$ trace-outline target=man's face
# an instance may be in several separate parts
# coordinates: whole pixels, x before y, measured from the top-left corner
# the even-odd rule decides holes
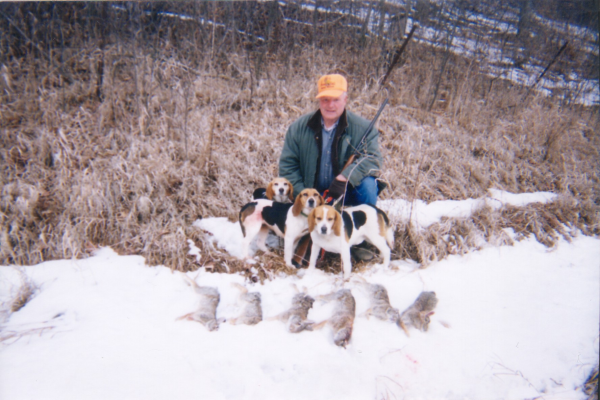
[[[347,101],[347,94],[343,93],[342,95],[336,98],[326,96],[319,99],[320,105],[320,110],[323,118],[326,123],[333,123],[339,119],[343,112],[345,108]]]

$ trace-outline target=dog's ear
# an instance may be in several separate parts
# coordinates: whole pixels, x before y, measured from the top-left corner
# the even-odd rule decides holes
[[[314,208],[310,213],[308,217],[308,222],[309,232],[312,232],[314,229],[316,225],[315,215],[315,211],[318,209]]]
[[[317,192],[318,196],[318,200],[319,204],[318,204],[319,206],[324,204],[324,200],[322,196],[318,193]]]
[[[301,195],[299,194],[296,198],[296,199],[292,208],[292,212],[294,217],[295,217],[299,216],[302,211],[304,207],[304,200],[303,200]]]
[[[340,214],[333,208],[331,208],[331,211],[334,212],[334,219],[333,228],[332,226],[333,231],[336,236],[341,236],[342,228],[342,219]]]
[[[294,195],[293,197],[294,190],[293,185],[288,181],[287,180],[289,187],[289,198],[292,203],[294,200]]]
[[[273,181],[271,181],[268,185],[266,191],[266,196],[269,200],[273,200],[274,195],[273,186]]]

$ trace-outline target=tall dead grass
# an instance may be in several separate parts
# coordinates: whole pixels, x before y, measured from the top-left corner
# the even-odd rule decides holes
[[[8,308],[9,312],[17,312],[27,304],[31,299],[34,295],[38,288],[22,271],[20,275],[21,283],[16,292],[13,296]]]
[[[596,205],[577,202],[573,197],[561,196],[556,200],[548,204],[534,203],[521,207],[507,205],[499,209],[484,207],[477,210],[468,218],[443,218],[441,222],[420,230],[406,220],[397,224],[395,251],[397,257],[416,260],[424,266],[454,254],[462,255],[489,245],[500,246],[509,245],[526,238],[533,237],[539,242],[550,248],[556,246],[561,239],[569,242],[580,232],[586,235],[600,235],[600,222]]]
[[[283,267],[272,259],[254,271],[215,249],[205,235],[190,225],[197,218],[217,216],[234,217],[256,187],[265,186],[277,173],[278,160],[287,126],[301,115],[314,109],[314,82],[319,75],[332,71],[347,74],[351,86],[349,108],[370,119],[386,94],[391,101],[378,123],[385,163],[381,175],[391,185],[380,197],[431,200],[483,197],[490,187],[514,192],[551,191],[561,194],[561,201],[548,205],[496,211],[483,210],[467,220],[447,220],[424,231],[410,230],[403,220],[398,222],[396,257],[409,257],[424,263],[480,246],[481,242],[511,243],[503,228],[511,227],[521,235],[533,234],[547,246],[570,234],[563,226],[576,227],[586,234],[599,235],[598,208],[600,204],[598,110],[557,105],[553,100],[537,97],[522,103],[522,90],[500,83],[491,88],[473,65],[464,69],[465,60],[455,59],[445,71],[459,84],[443,86],[431,112],[427,112],[435,69],[426,67],[440,62],[417,45],[411,47],[405,64],[392,74],[387,92],[377,88],[377,68],[372,60],[379,60],[379,46],[369,46],[345,56],[336,51],[307,46],[280,57],[249,52],[196,54],[192,63],[169,48],[160,51],[133,43],[106,44],[100,52],[95,46],[82,47],[65,55],[71,79],[68,83],[54,65],[34,58],[14,58],[2,66],[1,92],[0,183],[0,264],[29,265],[56,258],[84,257],[97,246],[110,246],[122,254],[142,254],[149,264],[162,264],[181,271],[209,265],[214,271],[244,271],[261,280]],[[189,255],[188,239],[204,250],[201,260]]]

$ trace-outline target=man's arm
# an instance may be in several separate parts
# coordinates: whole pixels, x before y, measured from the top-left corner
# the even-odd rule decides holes
[[[299,159],[300,150],[298,144],[293,135],[290,127],[286,133],[283,147],[280,158],[279,165],[279,176],[288,179],[294,188],[294,195],[296,195],[304,189],[304,183],[300,168],[300,157]]]
[[[379,136],[379,131],[374,127],[366,138],[366,143],[362,147],[361,152],[352,163],[343,170],[340,175],[344,176],[353,186],[357,187],[366,176],[378,176],[382,163],[382,157],[379,148],[378,140]],[[341,180],[338,175],[336,179]]]

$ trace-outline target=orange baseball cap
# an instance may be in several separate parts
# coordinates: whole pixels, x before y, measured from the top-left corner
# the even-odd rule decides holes
[[[323,75],[318,81],[318,95],[315,97],[318,99],[327,96],[336,98],[342,95],[342,93],[347,92],[347,82],[345,78],[341,75],[337,74]]]

